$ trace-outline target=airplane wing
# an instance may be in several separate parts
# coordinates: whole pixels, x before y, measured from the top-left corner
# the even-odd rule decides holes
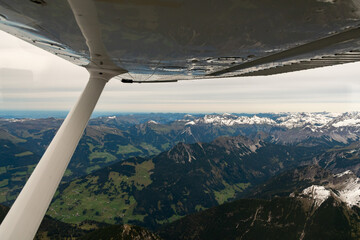
[[[247,76],[269,75],[358,61],[358,57],[355,53],[360,49],[359,33],[360,13],[360,4],[358,0],[334,1],[330,0],[288,1],[283,0],[273,1],[264,0],[252,1],[240,1],[200,0],[195,2],[187,0],[94,0],[95,10],[90,15],[97,19],[99,27],[98,35],[102,45],[113,64],[127,71],[117,77],[126,83],[137,82],[154,82]],[[92,60],[90,52],[78,23],[79,18],[86,11],[86,6],[75,16],[68,2],[61,0],[0,0],[0,28],[39,47],[81,66],[88,66]]]

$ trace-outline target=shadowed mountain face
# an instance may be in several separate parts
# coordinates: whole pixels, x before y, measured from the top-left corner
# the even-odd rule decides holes
[[[356,142],[349,145],[342,147],[332,148],[317,157],[316,160],[320,166],[333,170],[334,173],[340,173],[350,169],[354,173],[360,178],[360,142]]]
[[[310,165],[296,168],[296,169],[287,171],[280,173],[264,183],[260,184],[252,189],[246,193],[240,193],[239,196],[245,198],[253,198],[270,199],[274,197],[287,197],[292,193],[296,193],[312,185],[328,185],[336,180],[333,173],[317,165]]]
[[[316,165],[297,168],[274,177],[264,184],[258,186],[246,197],[268,198],[266,199],[242,199],[187,216],[161,228],[159,234],[165,239],[275,239],[360,239],[360,203],[350,198],[359,198],[347,190],[350,186],[352,192],[359,191],[360,187],[360,181],[355,175],[349,172],[334,175],[328,170],[323,169]]]
[[[222,239],[226,240],[241,239],[309,239],[358,239],[360,236],[359,226],[360,227],[359,209],[354,210],[350,209],[343,203],[339,202],[333,198],[329,198],[318,208],[314,210],[312,200],[292,198],[276,198],[271,200],[251,199],[245,199],[226,204],[189,216],[163,227],[159,232],[160,236],[166,239],[205,239]]]

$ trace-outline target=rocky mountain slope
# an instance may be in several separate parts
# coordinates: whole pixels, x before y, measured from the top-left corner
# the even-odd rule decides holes
[[[158,232],[164,240],[183,239],[276,239],[354,239],[360,239],[360,202],[354,201],[354,196],[359,197],[360,181],[350,170],[337,175],[316,165],[311,165],[289,170],[273,178],[265,184],[258,186],[268,193],[268,199],[241,199],[189,215],[179,220],[164,226]],[[121,235],[122,227],[114,226],[98,230],[94,232],[95,239],[107,239]],[[266,189],[272,189],[271,194]]]
[[[303,199],[286,197],[284,198],[275,198],[271,200],[253,199],[244,199],[229,203],[189,216],[165,226],[159,233],[162,238],[171,240],[180,239],[222,239],[226,240],[241,239],[299,239],[304,240],[309,239],[359,239],[360,235],[359,216],[359,209],[350,209],[344,204],[334,198],[330,197],[323,202],[319,207],[315,208],[312,199]]]
[[[315,161],[321,166],[325,168],[330,169],[335,173],[341,173],[345,171],[350,170],[360,178],[360,142],[355,142],[345,146],[340,147],[336,147],[328,149],[328,150],[316,157]]]

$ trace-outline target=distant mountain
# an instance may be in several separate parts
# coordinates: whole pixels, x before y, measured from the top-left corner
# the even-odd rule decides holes
[[[244,137],[221,137],[210,143],[178,144],[170,150],[150,158],[133,158],[115,164],[70,182],[61,186],[58,194],[49,209],[48,214],[57,219],[71,223],[76,223],[87,219],[112,223],[129,223],[153,228],[165,223],[173,221],[188,214],[220,204],[235,198],[240,193],[250,187],[265,181],[279,172],[304,164],[312,163],[315,156],[322,150],[318,147],[311,147],[289,146],[248,139]]]
[[[254,196],[268,198],[266,199],[243,199],[206,210],[202,212],[190,215],[163,227],[158,234],[165,239],[243,239],[360,239],[360,179],[349,171],[335,175],[317,166],[306,166],[286,172],[275,177],[266,184],[258,186]]]
[[[104,125],[110,127],[115,127],[123,130],[128,128],[129,126],[143,124],[152,121],[159,124],[168,124],[178,120],[185,119],[190,115],[183,113],[133,113],[135,114],[105,115],[90,119],[89,124],[92,125]],[[193,116],[201,117],[205,115],[202,114],[197,114]]]
[[[348,143],[359,140],[360,124],[360,112],[354,112],[339,114],[322,112],[324,113],[294,113],[272,114],[263,117],[255,116],[239,116],[234,114],[212,115],[196,118],[179,120],[184,122],[186,126],[190,126],[192,128],[202,126],[214,126],[226,128],[240,127],[245,128],[242,135],[250,136],[260,132],[266,134],[271,142],[277,142],[285,144],[316,143],[312,141],[318,139],[331,142]],[[248,128],[255,125],[255,129]]]

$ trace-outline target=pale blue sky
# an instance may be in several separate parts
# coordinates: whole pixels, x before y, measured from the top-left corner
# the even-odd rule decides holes
[[[193,81],[184,81],[176,83],[148,84],[123,84],[118,80],[114,79],[109,82],[104,91],[96,108],[97,111],[139,112],[279,112],[312,111],[328,111],[339,112],[360,110],[360,63],[343,65],[266,77],[254,77]],[[80,94],[88,79],[88,74],[86,70],[0,31],[0,110],[69,110]]]

